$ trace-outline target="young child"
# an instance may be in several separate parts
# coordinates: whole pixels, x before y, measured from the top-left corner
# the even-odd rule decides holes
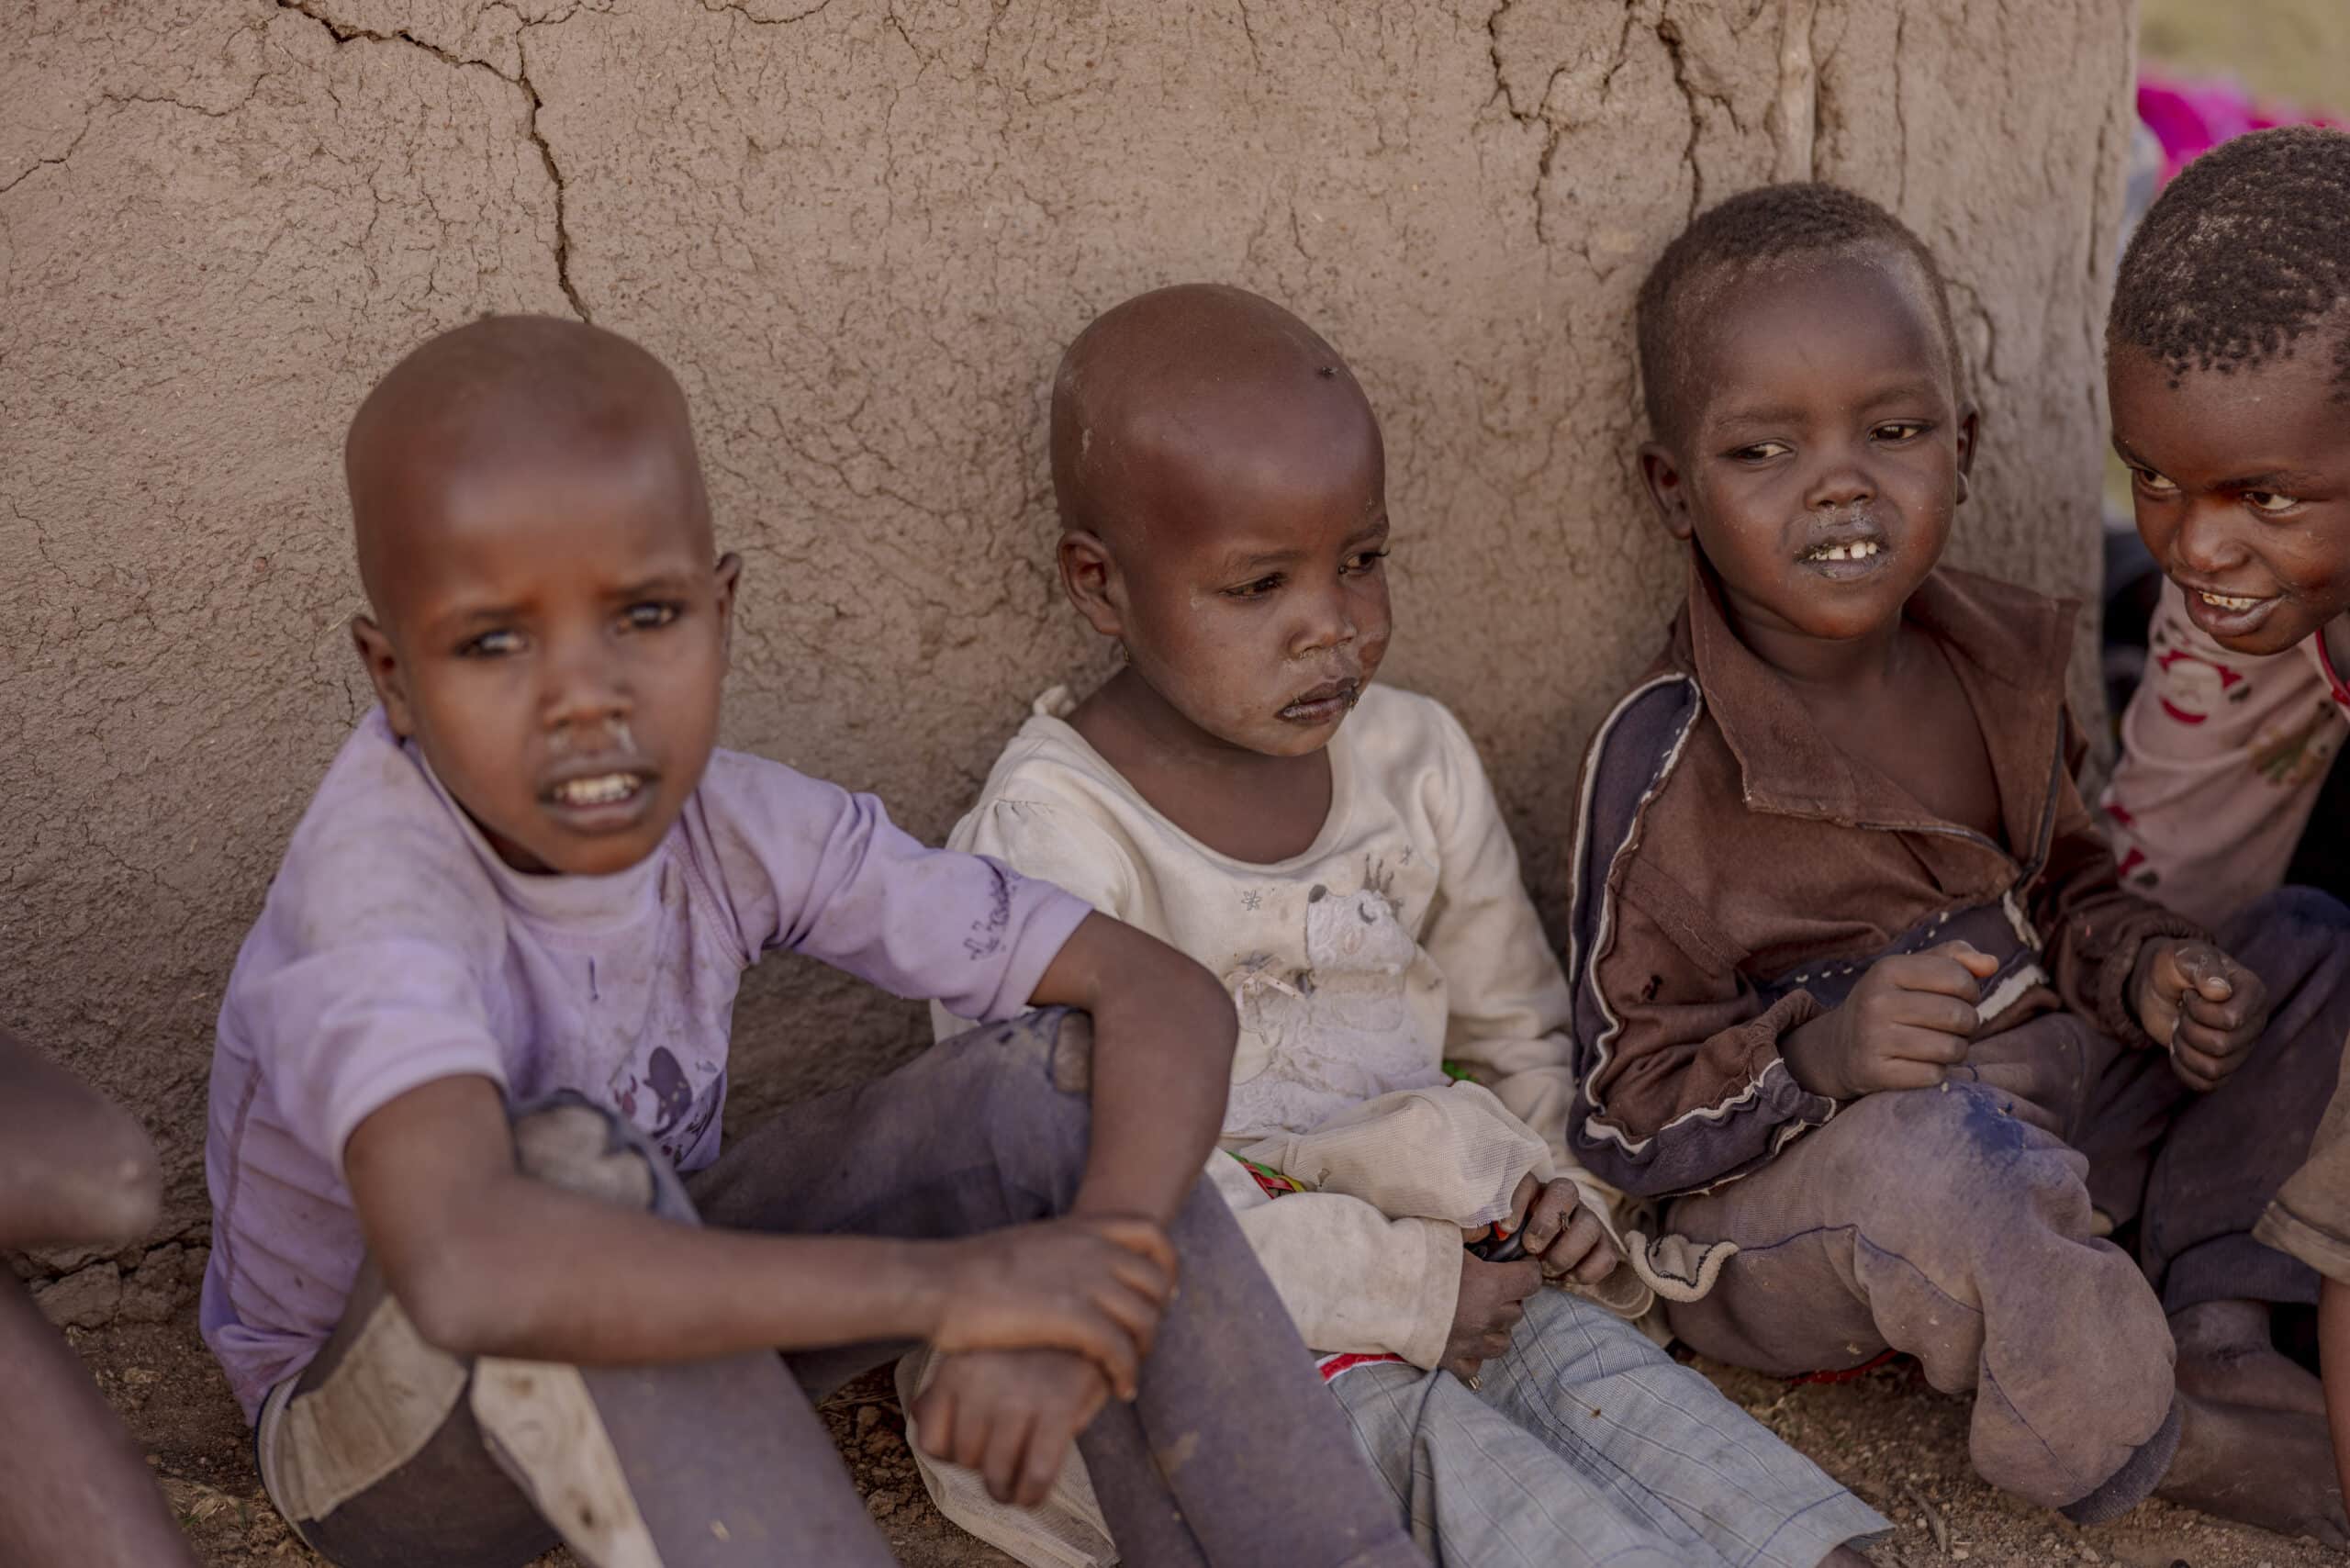
[[[1841,1545],[1885,1529],[1883,1520],[1606,1308],[1540,1283],[1545,1273],[1598,1286],[1617,1258],[1561,1147],[1572,1089],[1564,982],[1520,879],[1515,849],[1471,741],[1437,702],[1373,684],[1390,639],[1383,449],[1370,403],[1339,354],[1289,312],[1237,288],[1187,286],[1143,295],[1100,316],[1068,349],[1054,388],[1051,439],[1064,588],[1091,627],[1124,648],[1125,666],[1081,702],[1054,690],[1008,746],[951,842],[1062,884],[1203,962],[1237,1000],[1243,1025],[1222,1126],[1226,1148],[1282,1166],[1258,1173],[1223,1155],[1210,1165],[1306,1341],[1326,1356],[1336,1394],[1422,1541],[1445,1563],[1811,1563],[1862,1561]],[[1523,1238],[1524,1260],[1491,1262],[1463,1249],[1462,1223],[1494,1215]],[[1473,1072],[1480,1083],[1445,1091],[1444,1058]]]
[[[2338,935],[2286,903],[2256,906],[2218,935],[2125,892],[2073,778],[2081,747],[2063,699],[2074,607],[1939,566],[1976,443],[1942,282],[1925,246],[1882,208],[1835,187],[1800,184],[1746,192],[1701,217],[1667,249],[1641,289],[1638,330],[1652,440],[1639,461],[1667,530],[1690,545],[1691,586],[1664,656],[1601,726],[1582,784],[1569,970],[1583,1074],[1573,1147],[1601,1177],[1669,1204],[1669,1228],[1741,1249],[1706,1300],[1670,1306],[1673,1330],[1705,1354],[1780,1373],[1855,1366],[1889,1347],[1916,1356],[1937,1388],[1975,1391],[1971,1456],[1986,1480],[2085,1522],[2112,1518],[2152,1492],[2277,1529],[2344,1539],[2313,1379],[2269,1348],[2269,1306],[2311,1299],[2313,1277],[2248,1234],[2302,1147],[2350,1015]]]
[[[923,849],[890,825],[876,801],[713,745],[740,559],[718,554],[682,393],[650,353],[613,334],[560,319],[491,317],[431,340],[391,370],[353,420],[344,456],[368,614],[353,633],[380,701],[341,750],[298,828],[225,995],[212,1089],[208,1167],[217,1218],[203,1327],[250,1416],[269,1494],[308,1542],[338,1564],[517,1564],[561,1538],[597,1565],[890,1562],[803,1394],[925,1340],[947,1355],[920,1412],[925,1433],[983,1451],[993,1473],[1053,1473],[1079,1431],[1113,1527],[1137,1562],[1397,1565],[1419,1561],[1343,1437],[1237,1226],[1195,1176],[1216,1127],[1234,1021],[1214,979],[1161,945],[982,859]],[[1048,1014],[979,1030],[888,1077],[786,1112],[721,1154],[730,1013],[742,969],[782,946],[990,1021],[1048,1003],[1090,1011],[1093,1034]],[[1041,1350],[1069,1350],[1087,1380],[1056,1375]]]
[[[109,1411],[70,1348],[16,1280],[0,1276],[0,1564],[73,1563],[94,1568],[194,1568],[195,1561],[136,1445]],[[0,1028],[0,1252],[46,1245],[116,1245],[144,1238],[155,1224],[161,1192],[153,1148],[135,1120]]]
[[[2128,868],[2154,896],[2185,910],[2227,910],[2276,887],[2294,857],[2350,716],[2350,135],[2336,130],[2289,129],[2240,138],[2210,152],[2184,171],[2154,206],[2126,253],[2109,330],[2109,385],[2119,455],[2130,466],[2143,538],[2169,579],[2155,630],[2155,660],[2123,723],[2123,754],[2106,803]],[[2337,1462],[2350,1488],[2350,1095],[2337,1089],[2307,1166],[2287,1182],[2254,1233],[2322,1274],[2319,1334]],[[2350,925],[2338,908],[2302,896],[2316,916],[2331,907],[2337,944],[2350,944]]]

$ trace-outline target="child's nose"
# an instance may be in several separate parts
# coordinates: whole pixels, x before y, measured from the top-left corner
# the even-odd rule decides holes
[[[1292,640],[1294,652],[1301,655],[1351,643],[1357,634],[1350,603],[1342,583],[1335,582],[1313,596]]]
[[[2171,549],[2177,564],[2194,576],[2213,577],[2221,576],[2242,565],[2247,554],[2237,528],[2233,506],[2222,500],[2188,505]]]
[[[1875,487],[1864,466],[1850,456],[1840,454],[1830,458],[1815,477],[1807,494],[1807,504],[1814,510],[1830,510],[1854,505],[1874,498]]]
[[[633,704],[621,662],[606,648],[590,644],[571,645],[545,662],[547,677],[542,701],[546,722],[551,729],[579,729],[627,717]]]

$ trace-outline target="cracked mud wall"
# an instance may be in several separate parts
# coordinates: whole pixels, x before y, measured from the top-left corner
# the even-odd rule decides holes
[[[200,1224],[204,1081],[219,989],[293,822],[366,697],[343,627],[357,602],[336,464],[341,421],[373,377],[420,336],[486,309],[573,311],[640,337],[676,365],[694,402],[724,540],[749,562],[725,738],[884,796],[917,833],[942,834],[1037,689],[1102,667],[1053,587],[1042,410],[1057,346],[1092,312],[1139,288],[1192,277],[1234,280],[1289,302],[1348,353],[1386,420],[1396,530],[1394,678],[1450,701],[1484,747],[1551,913],[1578,749],[1613,693],[1652,655],[1683,577],[1634,489],[1629,306],[1641,268],[1695,207],[1771,177],[1839,178],[1896,207],[1942,254],[1986,414],[1984,450],[1958,559],[2076,593],[2092,582],[2101,409],[2095,371],[2103,269],[2117,213],[2132,16],[2120,0],[0,0],[0,566],[14,591],[0,644],[0,1015],[145,1114],[173,1173],[169,1232]],[[869,1073],[914,1047],[918,1014],[798,963],[778,963],[747,987],[738,1036],[736,1114]]]

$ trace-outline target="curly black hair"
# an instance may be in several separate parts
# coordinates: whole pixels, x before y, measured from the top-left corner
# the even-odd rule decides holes
[[[1669,244],[1645,277],[1637,298],[1636,330],[1642,385],[1651,431],[1665,440],[1681,410],[1678,381],[1689,365],[1688,306],[1713,296],[1716,286],[1755,267],[1797,258],[1844,255],[1890,248],[1915,262],[1923,274],[1955,378],[1961,361],[1944,280],[1930,249],[1892,213],[1852,190],[1818,181],[1764,185],[1733,196],[1698,217]]]
[[[2127,344],[2156,359],[2169,371],[2174,387],[2190,371],[2252,369],[2285,354],[2311,332],[2333,331],[2339,399],[2350,386],[2350,319],[2338,314],[2350,300],[2350,132],[2297,126],[2252,133],[2223,143],[2186,166],[2154,204],[2130,243],[2120,269],[2109,319],[2108,353]]]

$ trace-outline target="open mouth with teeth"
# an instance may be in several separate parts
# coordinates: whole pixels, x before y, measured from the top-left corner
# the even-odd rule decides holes
[[[1854,562],[1871,559],[1881,554],[1882,545],[1874,540],[1863,540],[1845,543],[1818,546],[1806,552],[1800,558],[1807,563],[1828,562]]]
[[[630,772],[613,772],[568,779],[554,785],[546,797],[558,805],[575,808],[588,808],[614,805],[632,800],[646,787],[648,781],[644,775]]]
[[[2240,612],[2255,609],[2266,600],[2255,597],[2230,596],[2198,590],[2198,597],[2207,604],[2224,610]]]

